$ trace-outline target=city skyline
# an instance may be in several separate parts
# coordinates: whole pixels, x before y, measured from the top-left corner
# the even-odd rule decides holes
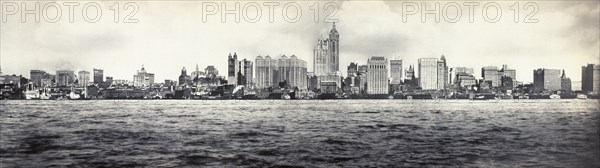
[[[288,23],[280,20],[273,23],[222,23],[217,21],[204,23],[177,10],[189,5],[196,10],[199,4],[192,2],[170,4],[173,8],[157,9],[158,2],[140,3],[139,23],[132,24],[98,23],[59,23],[52,25],[46,24],[6,22],[1,25],[2,38],[0,63],[4,74],[21,74],[28,77],[29,70],[38,69],[50,72],[60,69],[82,70],[91,71],[95,68],[104,69],[104,75],[120,79],[130,79],[142,65],[155,74],[158,82],[167,79],[176,80],[182,66],[188,67],[213,65],[224,72],[228,64],[224,59],[229,52],[236,52],[242,58],[252,59],[259,55],[277,57],[288,53],[308,62],[308,72],[314,72],[312,54],[315,42],[330,31],[330,23],[315,23],[311,20],[302,20],[296,23]],[[354,61],[363,66],[372,55],[403,59],[403,67],[416,66],[418,58],[446,56],[448,67],[467,67],[476,69],[474,76],[480,77],[478,69],[489,65],[496,66],[507,64],[517,71],[518,81],[533,82],[532,70],[538,68],[565,69],[568,77],[575,81],[581,81],[580,68],[587,63],[598,64],[598,29],[597,2],[568,3],[554,2],[540,2],[540,11],[536,16],[540,23],[513,23],[508,13],[499,23],[488,23],[478,19],[473,23],[421,23],[418,16],[408,18],[409,22],[403,23],[397,12],[399,5],[394,2],[346,2],[340,3],[337,28],[340,34],[340,61],[338,66],[345,67]],[[228,34],[211,35],[206,33],[218,28]],[[491,33],[470,35],[473,31],[484,29]],[[64,37],[54,36],[62,31],[73,31]],[[108,27],[118,31],[110,32],[94,27]],[[310,7],[310,2],[298,2],[301,6]],[[365,8],[382,9],[355,12]],[[163,25],[165,18],[172,26]],[[552,17],[565,18],[557,22]],[[581,7],[591,10],[573,10]],[[211,39],[207,43],[201,39]],[[160,13],[166,16],[156,16]]]

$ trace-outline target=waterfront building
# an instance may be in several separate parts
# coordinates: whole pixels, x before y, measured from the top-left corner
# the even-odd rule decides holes
[[[284,55],[278,60],[278,72],[279,82],[287,82],[288,86],[292,88],[297,87],[300,89],[307,89],[307,82],[305,77],[307,72],[307,67],[306,61],[299,59],[294,55],[288,57]]]
[[[391,84],[401,84],[402,82],[402,73],[403,75],[402,60],[400,59],[390,59],[390,66]]]
[[[332,28],[329,33],[329,38],[325,39],[321,36],[317,41],[317,43],[313,51],[313,62],[314,72],[316,76],[327,75],[339,71],[339,34],[336,28],[335,23],[333,23]]]
[[[467,88],[469,87],[477,84],[477,80],[473,74],[470,74],[466,72],[460,72],[456,75],[455,82],[456,80],[455,84],[459,85],[458,86]]]
[[[155,75],[146,71],[144,66],[142,64],[141,70],[138,70],[136,74],[134,75],[133,80],[133,85],[136,87],[147,87],[151,86],[154,82],[154,79]]]
[[[560,90],[564,92],[571,92],[572,90],[572,88],[571,79],[567,77],[566,76],[565,70],[563,68],[561,78],[561,88]]]
[[[256,63],[256,87],[261,88],[275,87],[279,86],[279,82],[287,82],[288,86],[293,87],[297,87],[300,89],[306,89],[308,84],[307,77],[306,61],[299,59],[294,55],[288,57],[284,55],[277,59],[273,59],[269,56],[261,57],[263,56],[257,56],[255,61]]]
[[[5,86],[9,86],[8,85],[16,86],[16,88],[20,88],[21,87],[21,83],[24,83],[21,80],[24,78],[20,75],[16,76],[18,75],[12,74],[14,75],[6,75],[0,76],[0,84],[9,84]]]
[[[34,87],[42,87],[42,80],[48,77],[49,74],[42,70],[30,70],[30,80],[32,83]]]
[[[342,86],[342,82],[343,78],[341,72],[338,71],[334,73],[331,73],[319,76],[320,84],[319,88],[321,88],[322,92],[329,93],[333,93],[331,92],[324,92],[326,91],[330,91],[335,90],[335,91],[339,90]],[[330,89],[324,90],[324,85],[328,85],[326,86],[331,87],[335,86],[337,88],[335,89]]]
[[[367,77],[367,94],[387,94],[389,93],[388,70],[388,61],[385,57],[379,56],[372,56],[368,61],[367,66],[368,64]]]
[[[78,75],[78,82],[79,86],[84,86],[82,87],[88,86],[88,85],[90,81],[90,73],[89,71],[81,70],[83,71],[79,71],[77,77]]]
[[[238,85],[238,73],[240,70],[239,62],[237,58],[237,54],[235,52],[233,56],[229,52],[228,61],[228,73],[227,78],[228,84]]]
[[[246,87],[252,87],[254,84],[254,77],[253,62],[249,60],[245,59],[240,62],[242,68],[241,69],[241,82],[238,84],[243,85]]]
[[[75,83],[76,77],[73,70],[57,70],[56,73],[56,78],[55,80],[57,85],[60,86],[69,86]]]
[[[541,68],[534,70],[534,92],[550,91],[551,92],[556,91],[561,89],[561,70],[557,69],[550,69]]]
[[[590,64],[586,65],[588,66],[583,66],[582,69],[582,74],[581,89],[583,93],[600,93],[600,65]]]
[[[414,65],[410,65],[408,69],[407,69],[405,73],[406,73],[404,81],[404,85],[405,85],[403,88],[404,91],[412,91],[418,88],[419,87],[419,83],[415,75]]]
[[[500,72],[499,70],[501,76],[508,76],[514,81],[516,81],[516,70],[508,67],[505,63],[500,70]]]
[[[257,56],[255,60],[256,66],[256,87],[261,88],[266,88],[274,86],[277,86],[279,81],[278,79],[278,75],[277,60],[273,59],[271,59],[271,57],[267,55],[263,58],[262,56]]]
[[[420,86],[422,90],[438,90],[438,67],[438,62],[437,58],[420,58],[422,59],[418,59],[418,65],[419,73],[418,71],[419,81],[419,86]]]
[[[185,67],[183,67],[181,71],[181,73],[178,79],[179,81],[179,83],[177,83],[181,86],[186,85],[190,85],[192,84],[192,80],[190,75],[189,77],[187,74],[187,71]]]
[[[93,71],[93,83],[99,84],[105,81],[103,81],[104,78],[103,71],[102,69],[98,69],[94,68]]]
[[[485,66],[487,67],[482,67],[481,72],[484,81],[490,81],[491,83],[491,87],[499,87],[501,83],[500,79],[501,77],[500,72],[496,66]]]
[[[437,61],[437,90],[443,90],[447,88],[448,80],[449,77],[448,72],[448,68],[445,56],[443,54],[440,59],[440,60]]]
[[[462,74],[473,75],[474,73],[474,72],[473,68],[461,67],[453,67],[455,68],[451,68],[449,73],[450,73],[449,83],[452,84],[456,84],[458,83],[457,78],[458,74]]]
[[[511,76],[501,76],[501,80],[500,89],[503,93],[510,93],[506,91],[513,90],[514,84],[515,83]]]

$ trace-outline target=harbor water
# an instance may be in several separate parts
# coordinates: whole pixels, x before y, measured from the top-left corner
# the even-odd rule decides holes
[[[467,101],[433,100],[263,100],[128,100],[42,101],[10,100],[0,102],[0,167],[165,167],[232,166],[253,167],[334,167],[338,166],[351,167],[371,166],[386,167],[468,167],[600,167],[600,109],[598,100],[566,100],[529,100],[516,102],[512,100]]]

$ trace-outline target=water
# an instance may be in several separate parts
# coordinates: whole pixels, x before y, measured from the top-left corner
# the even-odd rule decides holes
[[[182,167],[215,166],[283,167],[288,166],[321,167],[344,166],[383,166],[406,167],[425,166],[528,167],[600,167],[600,108],[597,100],[546,100],[522,102],[505,101],[451,102],[388,100],[291,101],[277,100],[246,101],[229,100],[225,101],[177,100],[105,101],[2,101],[0,115],[0,167],[74,166],[93,167],[140,167],[151,166]]]

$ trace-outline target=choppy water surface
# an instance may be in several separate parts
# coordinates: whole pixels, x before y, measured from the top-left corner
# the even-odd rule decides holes
[[[450,102],[386,100],[294,101],[199,101],[106,101],[2,101],[0,107],[0,167],[63,166],[122,166],[126,167],[147,166],[189,167],[204,166],[247,166],[258,167],[281,166],[329,167],[334,166],[443,166],[511,167],[516,166],[551,167],[600,167],[600,125],[598,100],[550,100],[515,103],[511,101],[489,102]]]

